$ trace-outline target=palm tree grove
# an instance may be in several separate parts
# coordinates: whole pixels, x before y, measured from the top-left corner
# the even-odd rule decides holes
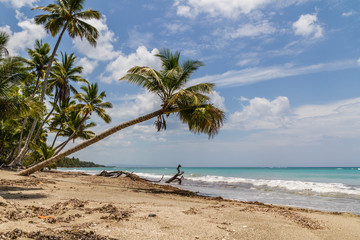
[[[90,82],[82,76],[83,67],[79,63],[74,53],[62,51],[58,51],[61,41],[68,35],[70,39],[79,38],[83,39],[95,48],[99,34],[98,30],[88,22],[93,19],[98,20],[101,16],[98,11],[90,9],[84,10],[85,0],[59,0],[44,7],[34,7],[33,11],[41,11],[45,14],[37,15],[34,20],[37,24],[42,25],[45,29],[56,41],[54,47],[40,39],[35,41],[32,48],[27,49],[27,56],[10,56],[7,47],[10,37],[5,31],[0,33],[0,165],[5,168],[21,170],[20,175],[27,175],[46,168],[56,167],[55,163],[74,153],[83,149],[123,129],[154,118],[155,130],[160,131],[166,129],[166,119],[171,115],[176,115],[180,121],[187,125],[190,131],[197,134],[204,133],[210,138],[217,134],[224,122],[224,112],[213,105],[210,98],[215,85],[211,83],[202,83],[191,86],[187,83],[194,72],[204,64],[200,61],[194,60],[181,60],[179,51],[174,51],[164,48],[155,56],[161,61],[161,69],[155,69],[145,66],[134,66],[127,70],[127,74],[119,79],[140,86],[150,93],[156,94],[161,100],[158,110],[123,123],[113,123],[114,126],[101,133],[95,134],[91,129],[97,125],[91,120],[95,115],[107,124],[111,124],[111,116],[106,112],[112,107],[112,103],[106,101],[106,92],[100,90],[96,82]],[[72,142],[75,146],[69,148],[68,142]],[[78,139],[82,140],[80,144],[75,144]],[[56,136],[50,139],[49,134]]]

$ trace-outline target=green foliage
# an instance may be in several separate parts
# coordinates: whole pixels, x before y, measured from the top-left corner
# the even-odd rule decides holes
[[[189,130],[195,133],[206,133],[210,138],[217,134],[225,119],[225,115],[223,111],[215,107],[210,101],[209,94],[213,93],[214,83],[203,83],[188,87],[187,84],[189,79],[192,75],[199,67],[203,66],[202,62],[194,60],[190,60],[180,63],[180,52],[173,53],[168,49],[163,49],[155,56],[159,57],[162,63],[162,68],[160,72],[148,67],[141,67],[137,66],[130,69],[127,73],[121,80],[125,80],[145,88],[150,92],[157,94],[161,98],[163,113],[168,116],[173,113],[177,114],[183,122],[188,124]],[[159,115],[155,124],[158,130],[166,129],[166,122],[164,116]]]
[[[58,162],[57,163],[57,167],[73,168],[78,167],[106,167],[103,165],[99,165],[92,162],[81,161],[77,158],[74,157],[70,158],[66,157]]]

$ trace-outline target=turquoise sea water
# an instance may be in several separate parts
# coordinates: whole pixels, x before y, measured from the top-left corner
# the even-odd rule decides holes
[[[224,198],[245,201],[257,201],[265,203],[291,206],[322,210],[334,212],[351,212],[360,215],[360,167],[345,168],[181,168],[184,172],[184,180],[182,185],[173,184],[179,187],[197,192],[202,195],[215,196],[220,196]],[[58,169],[64,171],[80,171],[92,174],[100,173],[103,170],[111,171],[122,170],[136,173],[141,177],[153,180],[158,180],[164,175],[164,181],[172,176],[177,172],[176,168],[80,168]]]

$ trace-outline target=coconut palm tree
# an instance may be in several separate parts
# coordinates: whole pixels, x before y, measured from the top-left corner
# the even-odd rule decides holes
[[[195,133],[206,133],[210,138],[217,134],[220,128],[223,124],[224,116],[224,112],[217,108],[211,103],[208,94],[213,91],[214,84],[208,83],[197,84],[193,86],[187,87],[187,83],[193,72],[203,65],[201,61],[186,60],[182,65],[179,61],[180,52],[171,53],[168,49],[164,49],[160,53],[156,55],[162,62],[162,71],[157,71],[148,67],[132,67],[122,79],[146,88],[150,92],[157,94],[162,101],[161,108],[151,113],[113,127],[100,134],[69,149],[33,167],[20,172],[19,174],[24,176],[32,173],[71,154],[89,146],[120,130],[128,127],[148,120],[157,117],[156,124],[158,130],[165,129],[166,125],[164,116],[172,114],[177,114],[182,121],[188,124],[189,130]]]
[[[47,66],[49,59],[50,45],[46,43],[43,45],[42,41],[36,40],[35,43],[34,49],[27,48],[29,59],[25,59],[25,63],[27,64],[29,69],[31,70],[31,74],[28,76],[30,80],[32,74],[35,78],[35,84],[30,81],[26,81],[26,84],[30,86],[24,89],[24,94],[28,92],[27,94],[33,97],[35,96],[38,90],[40,84],[40,80],[44,77]],[[28,120],[28,116],[25,116],[23,121],[22,128],[18,145],[18,153],[20,153],[22,145],[23,137],[24,130]],[[30,82],[30,84],[27,83]]]
[[[32,94],[35,95],[39,87],[40,80],[44,78],[45,74],[45,70],[47,69],[47,65],[49,61],[50,45],[39,40],[36,40],[35,43],[34,49],[27,48],[27,52],[29,57],[29,59],[25,59],[26,64],[27,64],[32,71],[33,75],[35,75],[36,79],[36,82],[33,88]]]
[[[66,52],[65,54],[61,52],[62,58],[62,62],[55,62],[54,66],[52,69],[51,76],[49,80],[48,87],[50,92],[55,89],[54,99],[52,103],[53,107],[47,115],[43,121],[34,137],[33,142],[36,141],[45,123],[49,118],[53,112],[56,106],[58,101],[62,104],[65,101],[70,97],[70,89],[76,90],[71,86],[70,81],[88,83],[87,80],[83,79],[80,74],[83,68],[80,66],[75,66],[76,57],[73,53],[69,55]]]
[[[109,102],[104,102],[103,100],[106,96],[106,94],[103,90],[100,94],[97,83],[92,83],[94,84],[89,84],[79,87],[85,92],[81,93],[77,93],[74,98],[81,102],[76,107],[79,111],[77,115],[81,119],[77,127],[73,133],[67,140],[55,148],[59,148],[56,153],[57,154],[65,147],[67,143],[77,135],[80,131],[88,117],[90,115],[94,112],[102,119],[107,123],[111,123],[111,117],[105,112],[107,108],[112,108],[112,104]]]
[[[10,37],[7,33],[1,31],[0,34],[0,58],[4,56],[8,56],[9,54],[8,50],[7,50],[6,46]]]
[[[71,38],[79,37],[82,39],[86,39],[92,46],[96,46],[96,40],[99,34],[96,28],[84,21],[84,20],[99,19],[102,17],[98,11],[88,9],[83,11],[85,0],[56,0],[54,4],[50,4],[45,7],[36,7],[33,9],[42,10],[50,13],[48,14],[39,15],[35,17],[35,22],[38,24],[43,24],[46,30],[54,37],[60,32],[59,36],[52,53],[46,70],[41,93],[40,101],[44,102],[47,85],[48,80],[53,61],[60,43],[66,30]],[[24,146],[14,161],[12,165],[16,165],[20,164],[28,149],[29,144],[38,121],[38,118],[35,118],[32,126]]]

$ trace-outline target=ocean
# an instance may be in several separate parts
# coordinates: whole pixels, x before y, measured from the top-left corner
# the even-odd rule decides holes
[[[360,168],[356,167],[330,168],[187,168],[185,167],[180,169],[185,172],[182,186],[176,183],[171,184],[177,187],[193,191],[206,196],[220,196],[227,199],[243,201],[256,201],[264,203],[305,208],[319,210],[334,212],[348,212],[360,215]],[[120,170],[133,172],[141,177],[151,180],[160,180],[164,175],[163,183],[177,172],[176,168],[147,167],[143,168],[138,167],[132,168],[60,168],[61,171],[79,171],[91,174],[99,174],[102,170],[113,171]]]

